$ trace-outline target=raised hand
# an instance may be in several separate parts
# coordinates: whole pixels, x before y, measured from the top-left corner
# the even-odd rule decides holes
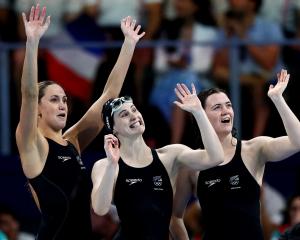
[[[119,160],[120,156],[119,141],[113,134],[107,134],[109,135],[105,135],[104,140],[104,147],[106,154],[108,160],[113,163],[117,164]]]
[[[291,75],[287,73],[287,70],[282,69],[280,73],[277,74],[277,82],[275,86],[274,85],[270,85],[268,92],[268,96],[272,99],[276,98],[281,97],[283,93],[286,88],[289,81],[290,76]]]
[[[134,43],[137,43],[141,37],[142,38],[145,34],[145,32],[143,32],[139,34],[140,28],[141,30],[141,25],[137,25],[136,27],[136,20],[129,16],[121,20],[121,28],[123,33],[125,37],[126,38],[130,39],[134,41]]]
[[[177,106],[186,111],[193,113],[200,110],[202,107],[201,103],[196,93],[196,90],[194,84],[192,84],[192,94],[185,84],[177,84],[176,89],[175,87],[175,92],[177,96],[180,101],[181,102],[177,101],[174,102]]]
[[[46,19],[46,7],[43,7],[41,12],[40,9],[40,5],[38,4],[37,3],[36,7],[32,6],[29,16],[28,21],[24,12],[22,14],[27,39],[39,40],[46,31],[48,28],[50,24],[50,17],[49,15]]]

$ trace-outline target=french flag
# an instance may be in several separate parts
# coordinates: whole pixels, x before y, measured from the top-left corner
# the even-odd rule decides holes
[[[49,79],[50,79],[58,83],[65,89],[67,93],[85,102],[89,102],[93,83],[95,78],[97,69],[103,58],[103,49],[78,46],[77,48],[52,48],[47,51],[46,56],[46,65]],[[66,25],[65,29],[61,34],[50,42],[54,44],[74,44],[82,42],[94,42],[105,41],[104,36],[100,29],[96,24],[93,19],[83,14],[72,22]]]

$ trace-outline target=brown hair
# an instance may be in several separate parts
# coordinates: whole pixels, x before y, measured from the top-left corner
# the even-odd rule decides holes
[[[223,93],[227,95],[226,91],[222,89],[218,88],[210,88],[210,89],[202,91],[198,94],[198,97],[204,109],[206,108],[206,102],[208,97],[213,94],[219,93]]]
[[[39,92],[38,97],[38,101],[40,104],[41,98],[45,95],[45,91],[48,86],[55,84],[61,86],[59,87],[63,87],[57,83],[53,81],[47,80],[48,81],[43,81],[38,83]]]

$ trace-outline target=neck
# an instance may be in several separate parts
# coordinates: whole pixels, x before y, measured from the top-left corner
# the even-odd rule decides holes
[[[120,149],[120,154],[123,160],[125,159],[131,162],[136,163],[142,163],[141,160],[146,159],[147,159],[148,153],[151,152],[150,149],[145,142],[142,136],[132,139],[125,138],[119,137],[119,139],[121,144]]]
[[[234,137],[233,137],[231,133],[229,134],[228,134],[225,136],[219,136],[219,139],[223,147],[223,149],[231,148],[232,147],[236,145],[237,141],[238,140]]]
[[[64,144],[65,142],[65,141],[62,136],[62,130],[54,131],[54,130],[49,128],[45,128],[39,127],[40,131],[44,137],[51,139],[59,143]]]

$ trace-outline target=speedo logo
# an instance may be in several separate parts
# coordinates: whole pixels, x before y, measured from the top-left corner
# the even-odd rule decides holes
[[[219,179],[216,179],[205,181],[205,185],[206,184],[208,188],[216,184],[217,183],[221,182],[221,179],[217,178]]]
[[[64,162],[69,160],[72,158],[69,156],[58,156],[58,158],[60,161],[61,159],[63,163]]]
[[[134,178],[136,179],[126,179],[126,183],[129,183],[129,186],[135,184],[139,182],[142,182],[142,179],[138,178]]]

